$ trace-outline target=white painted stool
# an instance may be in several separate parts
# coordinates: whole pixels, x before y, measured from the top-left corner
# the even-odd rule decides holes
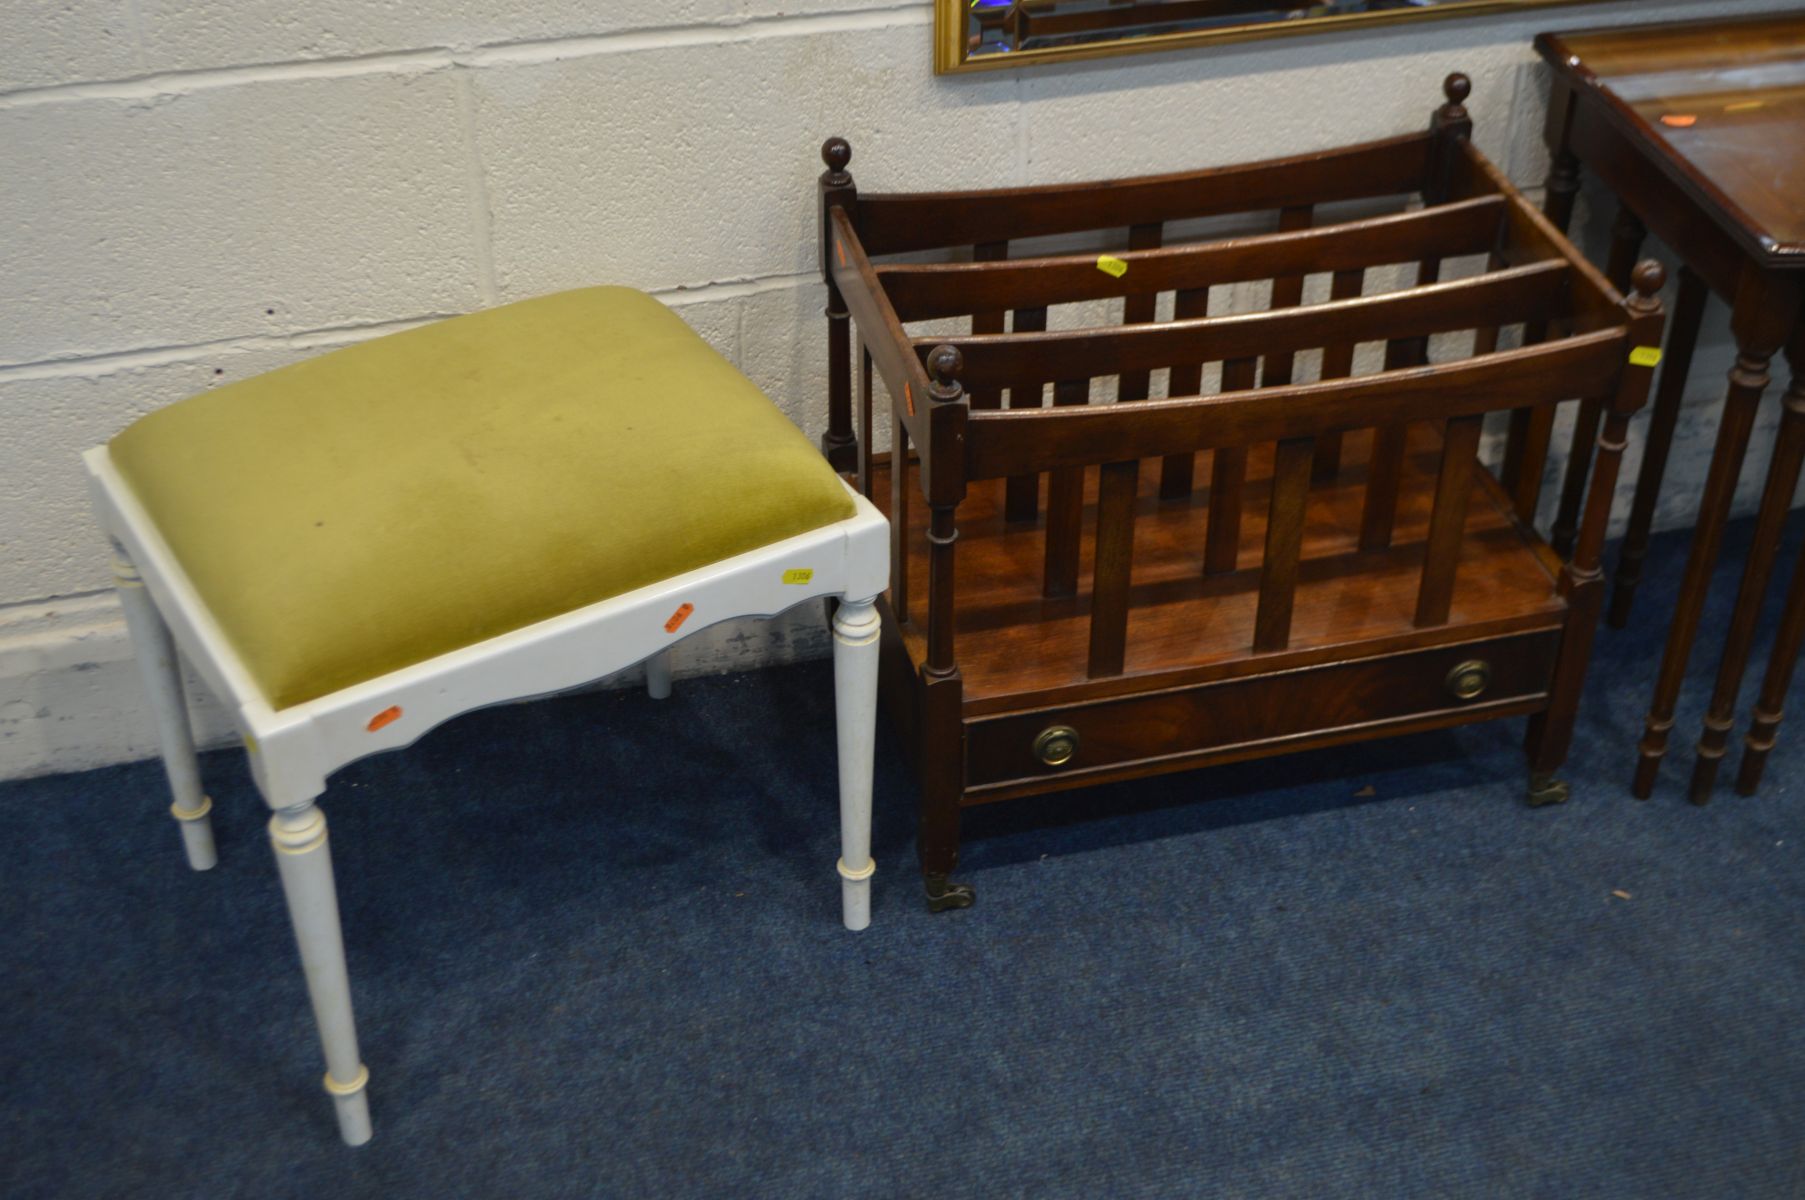
[[[99,520],[114,542],[119,591],[159,725],[162,753],[191,867],[213,867],[216,851],[181,687],[182,657],[230,707],[272,817],[269,828],[327,1063],[326,1081],[345,1142],[362,1145],[372,1134],[320,796],[332,771],[374,752],[407,745],[446,719],[486,705],[568,689],[644,661],[651,695],[670,694],[669,646],[730,616],[772,615],[821,596],[840,600],[833,624],[840,786],[842,908],[848,929],[869,923],[871,782],[879,626],[872,600],[887,585],[887,527],[881,515],[838,479],[801,434],[759,391],[658,301],[629,289],[597,288],[548,296],[378,339],[200,395],[150,415],[86,457]]]

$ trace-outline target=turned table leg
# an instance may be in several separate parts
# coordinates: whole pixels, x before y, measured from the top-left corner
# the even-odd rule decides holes
[[[870,880],[876,869],[870,853],[880,623],[873,598],[841,603],[833,619],[835,692],[841,824],[841,854],[836,868],[842,879],[843,922],[849,930],[863,930],[870,922]]]
[[[1781,426],[1774,446],[1754,535],[1727,633],[1714,689],[1699,744],[1688,797],[1695,806],[1707,803],[1734,723],[1734,706],[1755,636],[1758,621],[1805,453],[1805,348],[1796,343],[1787,350],[1793,377],[1784,401]]]
[[[347,1144],[355,1146],[369,1142],[372,1132],[366,1089],[368,1074],[358,1051],[346,963],[324,814],[310,801],[276,811],[268,826],[327,1066],[324,1086],[334,1100],[341,1136]]]
[[[1731,320],[1740,351],[1729,376],[1729,387],[1682,582],[1642,740],[1631,791],[1643,800],[1650,796],[1667,744],[1679,695],[1748,444],[1758,403],[1769,381],[1767,365],[1792,326],[1793,307],[1789,296],[1777,295],[1764,278],[1751,272],[1738,293]]]
[[[1745,738],[1745,749],[1736,784],[1737,793],[1746,797],[1755,794],[1763,775],[1768,754],[1774,746],[1795,667],[1805,643],[1805,553],[1800,553],[1785,602],[1785,609],[1770,657],[1750,729]]]
[[[1708,291],[1701,277],[1687,267],[1679,270],[1678,292],[1666,352],[1644,446],[1632,508],[1619,559],[1607,621],[1614,628],[1623,628],[1627,623],[1636,590],[1639,585],[1661,487],[1696,346]]]
[[[152,601],[135,566],[116,545],[114,563],[115,583],[157,727],[162,760],[173,799],[171,814],[178,821],[189,866],[196,871],[211,869],[218,861],[210,816],[211,802],[203,791],[180,672],[180,662],[170,631]]]

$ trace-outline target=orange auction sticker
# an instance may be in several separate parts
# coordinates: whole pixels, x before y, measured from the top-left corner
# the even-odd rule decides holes
[[[675,633],[694,611],[694,606],[686,602],[679,607],[665,623],[664,628],[667,633]]]
[[[375,732],[399,719],[402,715],[403,709],[399,706],[390,706],[370,719],[367,725],[368,732]]]

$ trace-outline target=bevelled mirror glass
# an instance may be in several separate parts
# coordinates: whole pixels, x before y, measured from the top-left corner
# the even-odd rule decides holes
[[[1330,0],[1307,4],[1289,4],[1276,0],[936,0],[935,39],[936,72],[943,73],[1027,65],[1034,63],[1169,49],[1214,42],[1353,29],[1390,22],[1592,2],[1597,0]]]

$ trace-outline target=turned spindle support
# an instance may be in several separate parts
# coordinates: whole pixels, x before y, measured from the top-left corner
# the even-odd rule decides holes
[[[1443,84],[1445,103],[1434,111],[1430,122],[1431,146],[1426,177],[1423,184],[1423,196],[1427,204],[1444,203],[1449,198],[1455,171],[1461,155],[1461,145],[1471,137],[1472,122],[1464,103],[1471,93],[1471,80],[1465,73],[1455,72],[1445,77]]]
[[[962,738],[962,680],[957,666],[955,640],[955,582],[956,508],[964,493],[962,450],[967,403],[960,377],[964,358],[956,347],[942,344],[927,355],[929,447],[927,453],[929,572],[927,650],[922,668],[923,688],[922,721],[932,735],[953,746]],[[949,879],[957,864],[963,771],[962,754],[937,754],[923,762],[918,847],[928,908],[934,912],[969,907],[976,896],[971,886]]]
[[[950,503],[938,502],[930,479],[928,652],[923,671],[931,675],[948,676],[956,672],[954,637],[955,619],[954,585],[957,499]],[[942,433],[951,424],[944,418],[957,415],[962,427],[965,392],[958,378],[964,360],[958,348],[943,344],[931,351],[926,359],[930,382],[927,390],[930,403],[929,419],[933,449],[953,440]],[[930,468],[939,457],[930,451]]]
[[[852,426],[852,375],[849,313],[839,289],[832,279],[832,238],[829,213],[836,207],[844,209],[850,217],[857,217],[857,188],[847,168],[853,153],[849,143],[842,137],[827,138],[820,151],[826,169],[819,178],[821,229],[819,260],[827,292],[829,404],[829,424],[820,441],[822,452],[837,472],[855,471],[859,465],[857,439]]]
[[[1571,557],[1564,565],[1558,585],[1567,602],[1567,613],[1546,709],[1531,718],[1526,743],[1531,775],[1528,802],[1533,806],[1564,801],[1568,790],[1554,775],[1568,755],[1592,646],[1606,594],[1600,561],[1631,416],[1646,402],[1653,376],[1653,362],[1632,356],[1622,369],[1614,395],[1596,398],[1603,418],[1596,445],[1596,456]],[[1630,282],[1634,291],[1624,305],[1633,337],[1645,345],[1659,345],[1665,318],[1658,294],[1665,282],[1665,269],[1657,262],[1648,259],[1634,269]]]

